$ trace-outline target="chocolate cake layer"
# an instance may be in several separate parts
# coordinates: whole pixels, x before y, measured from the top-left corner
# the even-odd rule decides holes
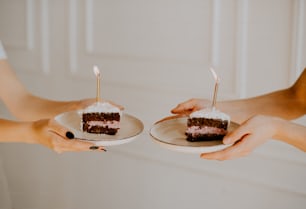
[[[119,123],[118,122],[120,121],[120,114],[118,113],[86,113],[82,114],[82,127],[83,131],[90,133],[101,134],[115,135],[117,132],[119,128],[109,127],[115,122]],[[97,125],[100,121],[106,124],[102,125]],[[98,123],[94,125],[91,125],[90,126],[91,122],[96,123]]]
[[[119,121],[120,119],[120,114],[118,113],[84,113],[82,116],[82,120],[83,122],[92,121],[114,121],[112,120]]]
[[[185,133],[187,137],[187,141],[193,142],[202,141],[222,140],[226,133],[227,133],[228,121],[226,120],[217,119],[203,118],[188,118],[187,123],[188,128]]]
[[[188,127],[193,126],[197,126],[201,127],[206,126],[220,128],[226,130],[227,130],[228,125],[228,121],[219,119],[200,118],[199,118],[189,118],[187,122],[187,125]]]
[[[201,134],[194,136],[192,134],[186,133],[185,134],[187,137],[187,141],[194,142],[203,141],[207,141],[222,140],[225,135],[215,134],[207,134],[201,135]]]
[[[83,130],[89,133],[100,134],[115,135],[117,133],[118,129],[106,128],[107,127],[97,126],[89,126],[88,124],[84,123],[83,124]]]

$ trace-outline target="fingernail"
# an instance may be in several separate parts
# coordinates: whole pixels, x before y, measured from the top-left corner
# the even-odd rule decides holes
[[[104,148],[99,149],[105,152],[106,152],[108,151]]]
[[[105,152],[108,151],[102,147],[96,146],[92,146],[88,149],[93,150],[98,150],[98,149]]]
[[[66,133],[66,137],[69,139],[74,139],[74,134],[72,132],[68,131]]]

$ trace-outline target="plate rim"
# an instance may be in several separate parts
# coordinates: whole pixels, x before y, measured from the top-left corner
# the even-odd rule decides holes
[[[232,144],[222,144],[207,146],[203,145],[201,146],[197,146],[181,145],[165,141],[155,136],[152,132],[154,128],[164,122],[172,121],[177,120],[184,120],[188,119],[188,116],[182,116],[180,117],[176,117],[163,120],[160,120],[154,123],[151,127],[149,133],[153,141],[163,147],[172,150],[187,153],[191,153],[195,154],[206,153],[217,151],[224,149],[230,146],[232,146]],[[236,126],[239,126],[239,124],[235,122],[231,121],[229,122],[232,123]],[[215,141],[220,141],[218,140],[217,140]]]
[[[122,116],[133,118],[132,119],[137,121],[139,125],[139,130],[134,134],[133,135],[120,138],[116,139],[106,138],[108,137],[98,140],[100,139],[88,139],[76,136],[78,137],[74,138],[77,140],[90,142],[96,145],[103,146],[110,146],[119,145],[123,144],[128,143],[134,140],[140,135],[143,133],[144,129],[144,123],[138,118],[137,117],[127,113],[123,112]],[[54,120],[62,126],[70,130],[72,129],[77,131],[78,133],[82,133],[82,130],[78,130],[74,127],[70,127],[65,124],[59,120],[62,117],[69,114],[78,114],[79,116],[80,110],[73,110],[75,111],[70,111],[64,112],[59,114],[54,117]],[[94,136],[99,137],[99,134],[93,134]],[[100,135],[107,136],[106,134],[102,134]]]

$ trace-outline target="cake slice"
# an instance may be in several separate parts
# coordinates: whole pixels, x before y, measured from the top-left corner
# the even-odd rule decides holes
[[[223,137],[227,134],[227,130],[230,122],[230,116],[224,113],[213,108],[213,109],[210,108],[206,108],[198,111],[196,111],[190,114],[189,118],[187,120],[187,128],[185,132],[186,137],[187,135],[187,140],[192,142],[197,141],[205,141],[218,140],[223,139]]]
[[[121,110],[117,107],[109,103],[105,102],[98,102],[83,110],[82,115],[82,130],[89,133],[100,134],[115,135],[120,128]]]

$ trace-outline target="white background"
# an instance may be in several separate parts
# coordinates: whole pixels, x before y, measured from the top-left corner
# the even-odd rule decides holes
[[[145,130],[137,140],[127,145],[109,147],[107,153],[66,153],[59,155],[39,145],[0,144],[0,208],[29,209],[80,209],[89,208],[126,209],[207,208],[216,209],[221,208],[250,209],[267,208],[306,208],[306,154],[292,147],[272,140],[247,157],[236,160],[223,162],[202,160],[199,156],[169,151],[161,148],[151,140],[148,132],[154,122],[170,114],[170,110],[181,102],[194,97],[211,98],[214,82],[208,68],[213,65],[221,78],[219,100],[249,97],[287,87],[293,83],[306,65],[306,0],[96,0],[0,0],[0,37],[6,49],[10,61],[22,81],[34,94],[53,99],[65,100],[95,97],[95,79],[91,69],[95,63],[100,67],[102,74],[101,88],[103,97],[125,106],[125,111],[141,119],[145,125]],[[0,110],[1,116],[11,118],[2,104]],[[306,125],[305,117],[296,121]]]

